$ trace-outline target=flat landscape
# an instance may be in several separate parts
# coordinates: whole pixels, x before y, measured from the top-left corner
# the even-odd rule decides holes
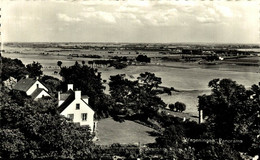
[[[0,1],[1,39],[0,60],[0,122],[0,160],[25,159],[108,160],[215,160],[229,159],[235,160],[260,159],[260,132],[259,128],[260,116],[260,64],[259,3],[255,0],[216,1],[170,0],[120,0],[39,1]]]
[[[162,78],[162,85],[168,87],[173,87],[178,90],[181,92],[172,92],[172,95],[164,94],[160,95],[164,102],[168,104],[178,101],[184,102],[186,104],[187,108],[185,112],[197,116],[198,114],[197,107],[199,95],[208,94],[211,92],[207,85],[209,81],[216,78],[229,78],[235,80],[237,83],[242,84],[248,88],[253,84],[258,84],[260,77],[260,68],[256,65],[251,66],[241,65],[236,65],[230,62],[244,62],[258,64],[260,61],[260,57],[255,56],[253,57],[249,57],[236,60],[228,60],[227,62],[214,65],[200,65],[194,62],[173,62],[163,61],[158,58],[152,58],[151,63],[142,65],[130,65],[122,69],[116,69],[113,67],[96,67],[101,74],[103,80],[107,80],[108,83],[111,75],[126,74],[126,78],[134,80],[138,77],[140,73],[149,72],[155,73],[155,75]],[[68,55],[73,53],[91,55],[100,55],[104,59],[108,59],[112,56],[116,56],[137,57],[136,52],[120,50],[109,54],[108,51],[85,50],[81,49],[66,51],[60,51],[48,52],[51,48],[24,48],[12,47],[6,47],[6,51],[2,56],[21,59],[24,64],[28,64],[37,61],[42,64],[44,74],[60,78],[59,74],[54,74],[54,71],[59,72],[59,68],[57,65],[57,61],[62,61],[62,66],[71,66],[77,61],[80,63],[85,60],[87,65],[89,61],[96,60],[93,58],[73,57],[68,59]],[[140,53],[145,54],[149,57],[153,57],[162,56],[159,52],[153,51],[148,52],[146,51]],[[106,88],[105,93],[109,93],[109,89],[107,83],[105,83]],[[162,55],[165,57],[171,57],[175,55]]]

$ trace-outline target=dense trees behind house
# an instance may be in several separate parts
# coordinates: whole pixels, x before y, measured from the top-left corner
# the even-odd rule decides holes
[[[61,67],[60,75],[63,77],[63,81],[61,83],[61,89],[65,92],[67,88],[67,84],[74,84],[74,88],[82,91],[82,94],[85,94],[89,96],[89,103],[91,107],[95,110],[97,117],[98,118],[103,117],[107,117],[108,115],[108,107],[110,106],[109,101],[110,101],[108,96],[104,94],[104,90],[105,88],[102,84],[101,73],[97,71],[97,69],[92,68],[86,65],[80,65],[77,61],[73,66],[67,67]]]
[[[1,57],[2,59],[2,71],[1,78],[2,76],[2,81],[4,81],[6,80],[11,76],[17,79],[18,80],[25,76],[26,74],[30,74],[29,73],[26,68],[24,64],[23,64],[21,60],[16,59],[12,59],[3,57]]]
[[[13,59],[2,57],[1,56],[2,60],[2,81],[4,81],[9,78],[10,78],[10,76],[15,78],[15,79],[19,80],[25,76],[25,75],[29,75],[29,76],[34,78],[37,77],[41,76],[43,73],[41,69],[42,69],[42,65],[39,63],[34,61],[34,62],[25,66],[22,62],[21,60],[17,59]]]

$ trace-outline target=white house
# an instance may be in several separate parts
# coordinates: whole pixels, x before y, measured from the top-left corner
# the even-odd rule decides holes
[[[29,78],[27,75],[26,78],[24,78],[20,79],[17,83],[13,88],[15,90],[21,91],[27,93],[25,94],[32,97],[32,99],[36,100],[43,97],[50,97],[50,94],[48,92],[48,88],[44,86],[41,82],[38,81],[38,78]]]
[[[88,102],[89,97],[85,95],[81,95],[81,91],[77,90],[74,91],[73,88],[73,84],[68,84],[67,92],[63,93],[58,92],[58,111],[59,111],[61,115],[63,115],[68,118],[75,123],[78,123],[83,126],[84,125],[88,125],[93,133],[96,127],[96,123],[94,121],[94,111],[89,105],[89,100]]]

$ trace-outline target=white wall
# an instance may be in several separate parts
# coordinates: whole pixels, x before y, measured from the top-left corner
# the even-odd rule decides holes
[[[63,100],[59,100],[58,102],[58,106],[59,106],[65,101]]]
[[[82,99],[88,104],[89,104],[89,98],[84,98],[86,99]]]
[[[94,111],[85,103],[80,99],[76,99],[78,100],[74,100],[65,110],[61,112],[61,115],[64,115],[66,118],[68,114],[74,114],[74,117],[73,122],[77,123],[78,121],[80,124],[81,125],[89,125],[92,132],[93,132],[94,122]],[[87,113],[87,121],[82,121],[81,113]],[[76,110],[76,104],[79,103],[80,105],[80,109],[78,110]]]
[[[38,98],[42,98],[44,95],[46,97],[51,96],[44,90],[34,99],[37,100]]]
[[[42,88],[46,90],[47,92],[48,90],[48,89],[38,81],[36,81],[28,90],[26,93],[27,95],[31,95],[37,88],[37,84],[39,84],[39,88]]]

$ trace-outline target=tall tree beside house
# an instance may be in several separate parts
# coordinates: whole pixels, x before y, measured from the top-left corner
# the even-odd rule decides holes
[[[208,86],[212,88],[212,93],[209,95],[205,95],[199,96],[199,104],[198,106],[199,110],[203,110],[204,117],[206,117],[205,122],[209,127],[209,131],[217,138],[236,140],[242,140],[242,143],[237,143],[234,147],[240,151],[249,153],[253,155],[260,153],[259,147],[259,126],[260,118],[259,114],[260,108],[259,93],[259,85],[253,85],[251,89],[248,90],[242,85],[237,84],[236,82],[229,79],[215,79],[210,81]]]
[[[92,137],[88,128],[81,127],[73,123],[69,123],[66,119],[57,112],[55,104],[51,101],[41,100],[37,102],[30,100],[27,101],[24,106],[18,105],[6,91],[0,91],[0,112],[1,114],[0,119],[1,123],[0,130],[0,158],[3,159],[64,159],[72,159],[83,158],[87,159],[90,157],[92,145]]]
[[[11,77],[13,77],[18,80],[19,80],[23,77],[29,73],[26,68],[24,64],[23,64],[21,60],[17,59],[13,59],[9,58],[1,57],[2,59],[2,72],[1,77],[3,82],[4,81]]]
[[[32,77],[38,77],[42,75],[43,73],[41,69],[42,69],[42,65],[38,62],[33,61],[33,63],[26,65],[26,68],[29,73],[29,76]]]
[[[140,116],[138,117],[145,121],[149,118],[153,118],[156,114],[160,107],[165,107],[165,103],[161,100],[161,98],[156,95],[149,83],[148,84],[144,83],[140,83],[137,81],[131,81],[125,78],[125,74],[121,75],[112,76],[111,75],[109,84],[111,96],[115,101],[114,108],[116,112],[117,110],[117,114],[124,114],[127,116]]]
[[[67,84],[74,84],[74,88],[82,91],[82,94],[90,96],[89,97],[89,101],[90,105],[95,111],[98,117],[106,117],[108,114],[108,110],[109,106],[108,101],[109,97],[104,94],[104,90],[105,88],[102,84],[101,73],[94,69],[89,67],[86,65],[83,66],[76,62],[75,65],[68,67],[62,67],[60,73],[64,80],[61,84],[61,88],[66,92]]]

